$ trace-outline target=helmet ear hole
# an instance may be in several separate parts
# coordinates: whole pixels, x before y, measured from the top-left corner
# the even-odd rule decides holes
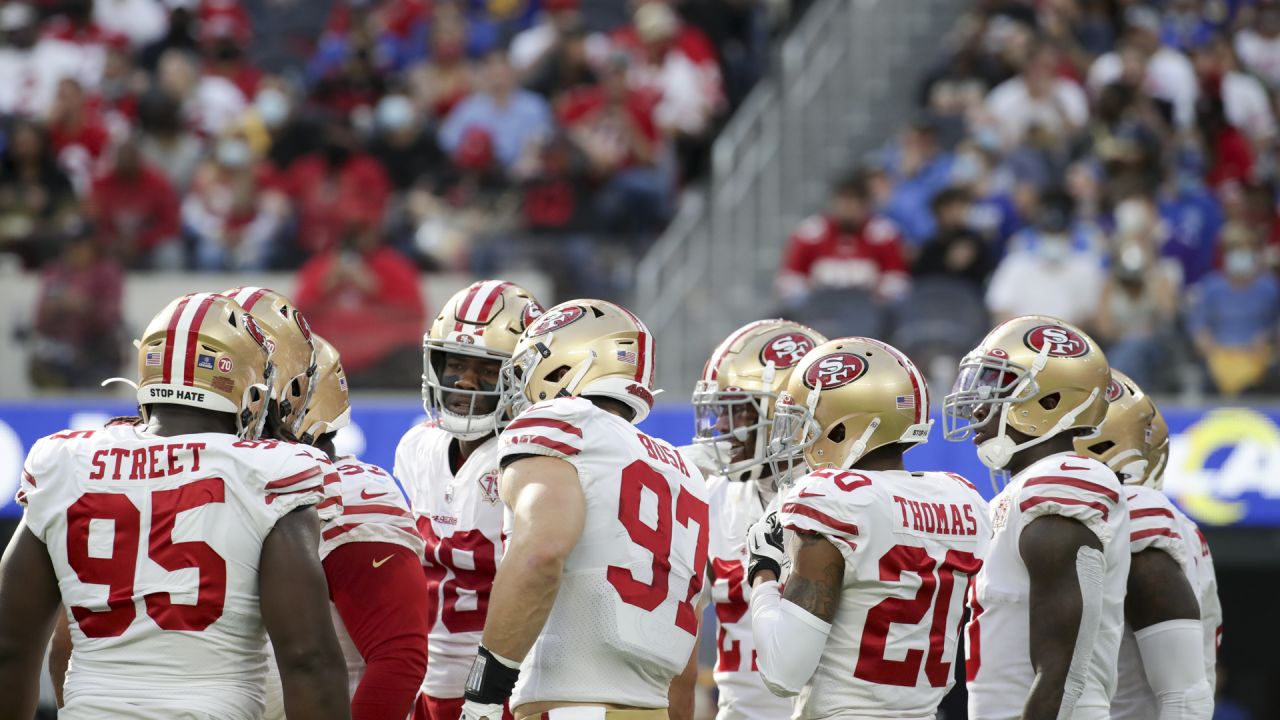
[[[1057,407],[1061,399],[1060,393],[1055,392],[1044,396],[1040,399],[1039,404],[1046,410],[1052,410]]]
[[[828,440],[834,443],[840,443],[844,441],[846,437],[845,423],[839,423],[830,429],[826,436]]]
[[[558,382],[570,371],[570,367],[566,365],[561,365],[550,372],[543,378],[548,382]]]
[[[1100,455],[1112,449],[1115,445],[1114,441],[1106,440],[1105,441],[1099,442],[1089,446],[1088,448],[1090,452],[1095,454]]]

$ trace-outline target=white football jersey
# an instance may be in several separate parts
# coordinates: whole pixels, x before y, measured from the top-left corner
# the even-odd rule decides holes
[[[688,664],[700,623],[695,604],[704,582],[708,549],[707,490],[701,473],[666,442],[646,435],[627,421],[602,410],[583,398],[561,398],[532,406],[513,421],[501,434],[499,452],[504,463],[525,455],[543,455],[563,459],[575,467],[587,503],[584,532],[565,563],[559,591],[543,631],[523,663],[510,706],[543,701],[603,702],[641,708],[665,708],[670,681]]]
[[[1189,550],[1196,562],[1199,583],[1198,596],[1200,603],[1202,625],[1205,633],[1204,656],[1206,667],[1206,676],[1211,687],[1216,686],[1216,660],[1222,637],[1223,623],[1223,614],[1218,592],[1215,569],[1208,542],[1198,525],[1179,509],[1174,507],[1183,537],[1189,544]]]
[[[489,438],[468,457],[455,475],[449,458],[453,436],[428,421],[408,430],[396,449],[394,473],[409,495],[412,511],[425,544],[424,566],[433,610],[428,642],[429,664],[422,691],[433,698],[460,698],[480,641],[496,570],[504,551],[504,507],[498,495],[497,439]]]
[[[1198,595],[1200,591],[1199,573],[1195,560],[1200,551],[1199,539],[1186,537],[1176,509],[1164,493],[1153,488],[1129,485],[1125,487],[1130,519],[1130,554],[1134,555],[1150,549],[1163,550],[1179,563],[1193,591]],[[1133,630],[1126,622],[1119,653],[1117,686],[1112,702],[1111,717],[1118,720],[1151,720],[1159,716],[1159,705],[1146,677],[1144,664]]]
[[[27,457],[18,501],[24,505],[26,525],[47,546],[69,615],[73,649],[65,687],[66,705],[58,716],[75,719],[115,716],[255,720],[263,710],[263,678],[266,670],[265,635],[259,604],[259,565],[263,542],[281,517],[298,508],[321,503],[326,476],[334,479],[328,459],[311,447],[274,441],[238,441],[233,435],[210,433],[159,438],[136,426],[119,424],[101,430],[67,431],[39,440]]]
[[[1063,452],[1042,459],[1016,475],[991,504],[992,545],[970,596],[971,621],[966,630],[969,717],[997,720],[1020,718],[1035,675],[1030,662],[1029,575],[1019,551],[1020,532],[1035,519],[1050,514],[1078,520],[1098,536],[1103,546],[1104,562],[1102,618],[1088,668],[1085,685],[1072,717],[1081,720],[1096,720],[1109,717],[1111,700],[1115,690],[1118,652],[1124,624],[1124,604],[1130,560],[1128,515],[1123,487],[1114,473],[1099,461]]]
[[[990,538],[986,503],[971,483],[956,474],[895,471],[845,471],[826,469],[807,474],[789,491],[780,508],[779,521],[788,530],[822,534],[846,559],[840,600],[818,668],[795,701],[795,718],[867,717],[934,718],[939,704],[954,682],[954,667],[967,587],[982,566]]]
[[[352,542],[385,543],[404,547],[421,557],[424,545],[408,506],[390,474],[377,466],[362,462],[353,457],[342,457],[334,464],[340,487],[341,514],[323,521],[319,554],[322,560],[339,547]],[[330,609],[333,623],[348,668],[349,694],[353,695],[364,673],[365,662],[346,630],[337,608],[331,602]],[[268,665],[266,709],[261,720],[284,720],[283,694],[278,669],[274,661]]]
[[[768,690],[758,670],[745,579],[749,556],[746,545],[747,530],[766,512],[767,506],[755,481],[730,481],[722,475],[709,477],[708,490],[710,498],[709,568],[712,579],[711,596],[718,622],[716,641],[717,653],[714,678],[718,691],[718,720],[773,720],[790,716],[792,705],[791,699],[778,697]]]

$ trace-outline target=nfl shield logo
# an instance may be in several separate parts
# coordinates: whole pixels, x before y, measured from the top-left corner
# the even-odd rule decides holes
[[[454,496],[454,487],[452,483],[446,486],[444,497],[446,504],[451,504]]]

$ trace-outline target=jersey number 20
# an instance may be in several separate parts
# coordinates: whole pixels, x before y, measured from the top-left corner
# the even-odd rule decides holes
[[[67,509],[68,562],[82,583],[108,586],[107,610],[97,611],[74,605],[70,608],[82,632],[89,637],[119,637],[135,620],[134,586],[141,529],[141,513],[127,495],[115,493],[86,493]],[[148,554],[150,560],[169,572],[196,567],[199,576],[197,601],[195,605],[175,604],[169,592],[152,592],[143,596],[148,616],[163,630],[203,631],[222,616],[226,593],[226,561],[207,543],[199,541],[173,543],[172,534],[177,514],[209,504],[225,502],[225,484],[220,478],[206,478],[172,489],[154,491],[151,495],[151,515]],[[96,557],[90,551],[91,526],[94,520],[112,522],[111,557]]]

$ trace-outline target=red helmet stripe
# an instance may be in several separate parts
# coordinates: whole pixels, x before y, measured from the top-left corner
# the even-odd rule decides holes
[[[708,360],[703,372],[704,380],[716,380],[720,370],[720,366],[729,350],[738,339],[765,324],[775,322],[767,319],[752,322],[742,327],[718,346]]]
[[[637,325],[637,361],[636,372],[634,377],[635,381],[648,387],[652,385],[654,374],[653,351],[653,341],[644,323],[628,309],[620,305],[611,303],[630,318]]]
[[[194,385],[194,374],[200,327],[204,319],[215,300],[215,295],[206,295],[200,302],[188,326],[186,348],[184,363],[183,385],[190,386]]]
[[[181,317],[192,296],[188,295],[181,299],[172,314],[166,331],[164,352],[162,368],[162,382],[166,384],[171,382],[171,372],[177,328]]]
[[[256,303],[267,293],[267,289],[258,287],[243,287],[237,289],[231,293],[232,298],[246,310],[251,312]]]
[[[463,328],[463,323],[467,318],[467,313],[475,297],[480,290],[487,282],[481,281],[472,284],[468,289],[467,295],[455,313],[455,332],[460,332]]]
[[[498,284],[492,289],[483,303],[475,320],[476,323],[486,323],[490,320],[489,315],[496,301],[506,289],[511,286],[511,283],[503,281]],[[482,327],[477,329],[477,335],[483,334],[484,328]]]

